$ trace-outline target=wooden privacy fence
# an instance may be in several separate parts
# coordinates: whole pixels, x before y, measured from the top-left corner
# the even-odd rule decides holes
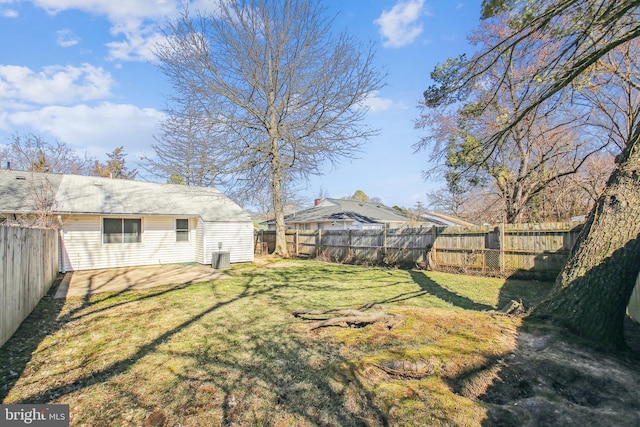
[[[518,276],[548,280],[553,280],[563,267],[582,227],[581,223],[566,222],[562,223],[519,224],[501,224],[497,226],[481,226],[468,228],[458,227],[439,228],[434,230],[435,238],[429,261],[435,270],[455,270],[467,273],[478,272],[485,275],[508,276]]]
[[[334,261],[391,265],[414,265],[437,270],[500,276],[516,276],[552,280],[561,270],[581,228],[581,223],[560,223],[524,224],[502,224],[495,226],[412,228],[396,230],[369,230],[313,231],[287,230],[286,236],[289,253],[297,256],[320,257]],[[275,231],[257,231],[256,236],[256,253],[273,252],[275,245]]]
[[[419,229],[383,230],[369,230],[309,231],[287,230],[286,235],[287,245],[289,253],[297,256],[314,257],[320,257],[334,261],[347,262],[399,264],[414,264],[423,259],[427,248],[431,245],[432,237],[431,228]],[[275,247],[275,231],[257,231],[256,236],[256,253],[271,253]]]
[[[0,347],[8,340],[47,292],[58,275],[58,232],[53,229],[24,228],[8,226],[0,226]]]

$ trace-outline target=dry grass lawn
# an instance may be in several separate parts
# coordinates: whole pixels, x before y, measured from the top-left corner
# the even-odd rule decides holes
[[[308,261],[288,261],[279,268],[274,260],[271,264],[234,266],[225,280],[98,295],[61,301],[46,297],[0,352],[0,396],[3,403],[69,403],[73,426],[205,426],[214,425],[263,426],[437,425],[476,426],[487,420],[487,405],[475,399],[491,385],[496,373],[515,349],[520,320],[493,311],[512,299],[522,299],[528,307],[538,302],[550,289],[549,283],[501,280],[427,272],[339,265]],[[305,322],[292,316],[291,311],[308,309],[355,308],[375,301],[385,311],[406,316],[405,321],[391,330],[379,324],[360,328],[326,328],[309,332]]]

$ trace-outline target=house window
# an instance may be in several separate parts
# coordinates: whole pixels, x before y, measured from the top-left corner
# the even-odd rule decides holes
[[[103,243],[136,243],[141,242],[141,219],[107,218],[103,218]]]
[[[176,219],[176,242],[189,242],[189,219]]]

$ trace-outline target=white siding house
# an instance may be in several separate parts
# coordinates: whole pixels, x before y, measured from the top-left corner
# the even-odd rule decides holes
[[[328,198],[321,201],[320,200],[311,208],[285,216],[285,223],[288,229],[309,230],[372,230],[386,228],[393,229],[405,226],[412,219],[404,213],[378,203],[362,202],[350,200]],[[270,231],[275,229],[275,220],[265,221]]]
[[[38,213],[33,201],[35,193],[50,192],[49,213],[56,215],[60,223],[60,271],[70,271],[144,265],[197,262],[203,264],[211,264],[212,252],[221,250],[229,252],[231,262],[253,262],[253,224],[249,216],[236,204],[216,189],[72,175],[62,175],[0,170],[0,217],[8,221],[16,220],[22,215],[33,215]]]
[[[398,210],[379,203],[365,202],[351,200],[327,198],[322,200],[317,199],[313,207],[287,215],[284,219],[287,229],[311,231],[320,230],[330,231],[351,230],[367,230],[396,229],[409,226],[436,227],[453,225],[460,226],[471,226],[475,225],[466,221],[450,216],[432,212],[427,213],[415,217]],[[269,230],[275,230],[275,220],[270,220],[265,222]]]
[[[196,250],[195,227],[190,228],[188,241],[176,241],[175,218],[171,217],[141,217],[141,241],[133,243],[103,243],[102,216],[66,215],[62,217],[63,225],[60,231],[61,257],[60,271],[68,271],[141,265],[194,262]],[[192,218],[188,221],[195,225],[198,218]]]
[[[207,254],[207,258],[197,262],[205,264],[211,263],[211,255],[213,251],[230,251],[230,259],[231,263],[247,261],[249,258],[252,262],[254,253],[253,242],[254,237],[253,226],[253,222],[240,222],[218,223],[211,222],[205,224],[205,232],[203,236],[204,243],[203,247],[208,249],[203,253]],[[245,243],[251,241],[251,246]],[[230,248],[236,248],[231,252]]]

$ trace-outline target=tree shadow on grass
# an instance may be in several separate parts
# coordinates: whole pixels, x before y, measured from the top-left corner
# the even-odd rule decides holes
[[[187,419],[185,414],[197,415],[206,408],[196,407],[187,394],[194,392],[193,383],[211,384],[224,393],[214,399],[197,404],[211,406],[220,403],[223,423],[229,425],[235,422],[269,424],[270,418],[284,411],[291,419],[314,425],[389,425],[386,416],[374,403],[372,395],[359,380],[354,368],[334,349],[309,337],[278,328],[269,329],[262,326],[263,316],[259,313],[253,314],[249,324],[230,321],[221,331],[209,330],[205,336],[212,337],[217,334],[218,345],[213,346],[184,337],[187,329],[198,324],[205,328],[215,327],[217,321],[233,311],[231,304],[242,302],[241,308],[251,307],[255,298],[288,286],[287,280],[266,286],[256,284],[249,276],[233,295],[214,299],[179,324],[149,339],[137,346],[132,354],[123,355],[91,370],[72,377],[48,381],[46,389],[37,389],[10,403],[45,403],[53,401],[64,401],[65,396],[79,393],[86,396],[93,386],[107,387],[122,396],[129,396],[128,403],[159,419],[179,424]],[[141,382],[148,382],[143,375],[134,385],[123,379],[122,374],[138,378],[139,370],[151,372],[155,367],[145,365],[144,357],[157,356],[173,360],[163,345],[177,337],[188,347],[167,347],[178,349],[182,354],[174,356],[193,361],[193,369],[177,370],[175,374],[174,388],[163,385],[159,393],[164,395],[165,406],[137,390]],[[31,352],[48,335],[64,327],[65,322],[78,319],[84,315],[81,307],[87,308],[88,300],[63,315],[54,329],[43,333],[32,345]],[[104,413],[93,413],[92,426],[110,425],[127,409],[117,402]],[[152,293],[142,293],[127,301],[132,302],[160,295]],[[58,299],[59,309],[44,320],[52,321],[59,314],[63,301]],[[249,350],[243,353],[237,349],[238,344],[235,340],[240,339]],[[268,398],[265,402],[255,397],[261,393]],[[124,302],[114,299],[112,306],[121,306]],[[154,394],[155,384],[147,383]],[[243,399],[251,402],[250,406],[243,405]],[[180,404],[184,407],[164,408]],[[283,329],[290,322],[284,320]],[[216,312],[215,318],[206,318]],[[161,292],[171,292],[175,287]],[[10,391],[15,382],[5,390]]]
[[[36,349],[47,350],[41,347],[42,342],[49,336],[54,334],[65,326],[68,322],[77,320],[87,316],[128,304],[154,298],[190,286],[191,282],[162,287],[144,292],[124,301],[118,299],[126,290],[96,295],[87,294],[76,300],[77,304],[68,310],[64,310],[65,306],[69,301],[65,298],[56,298],[56,294],[65,276],[61,274],[52,285],[47,293],[13,335],[0,349],[0,403],[4,400],[23,374]],[[21,403],[39,403],[48,401],[48,398],[37,398]]]
[[[222,421],[220,425],[270,425],[285,422],[291,425],[376,426],[389,426],[388,417],[374,402],[373,396],[360,381],[354,366],[329,345],[295,334],[267,333],[263,331],[247,337],[247,341],[253,348],[250,355],[242,356],[211,347],[203,347],[188,355],[198,365],[178,375],[180,384],[191,384],[191,387],[180,387],[177,393],[191,393],[191,397],[183,395],[180,400],[188,405],[201,399],[192,390],[213,388],[224,396],[215,398],[219,403]],[[186,408],[173,407],[170,412],[175,414]]]
[[[131,366],[150,353],[156,350],[158,346],[166,341],[171,337],[177,334],[201,319],[205,316],[221,308],[249,295],[254,295],[261,292],[251,292],[248,284],[243,291],[238,296],[222,301],[217,302],[199,313],[193,316],[174,328],[168,330],[147,343],[139,347],[135,353],[128,358],[122,359],[96,371],[65,384],[58,385],[47,390],[14,403],[45,403],[59,396],[103,382],[128,370]]]
[[[494,310],[494,307],[482,303],[478,303],[464,296],[455,293],[443,287],[439,284],[428,277],[422,272],[414,270],[410,270],[409,272],[412,279],[423,291],[432,295],[457,307],[469,310],[483,311]]]
[[[549,294],[553,286],[553,282],[527,280],[513,279],[507,279],[500,290],[498,306],[498,310],[512,301],[522,301],[526,311],[540,304]]]
[[[18,329],[13,335],[0,349],[0,402],[3,402],[7,395],[22,375],[33,353],[47,336],[58,330],[63,322],[58,321],[57,318],[64,305],[64,300],[54,300],[55,293],[63,277],[59,276],[32,312],[22,323]]]
[[[487,418],[481,422],[483,426],[523,425],[534,426],[572,426],[593,425],[640,426],[640,371],[638,367],[638,355],[620,345],[625,333],[624,308],[637,276],[637,269],[628,268],[629,265],[638,266],[635,258],[632,263],[623,264],[618,257],[637,257],[637,247],[620,249],[611,256],[576,279],[572,286],[558,289],[540,304],[547,295],[552,284],[541,282],[508,282],[503,289],[503,295],[522,295],[538,284],[547,292],[533,291],[529,295],[531,305],[537,305],[539,311],[555,307],[551,314],[536,311],[521,319],[515,348],[507,354],[474,371],[464,373],[452,380],[462,394],[478,384],[477,378],[485,377],[482,389],[471,398],[487,405]],[[585,337],[581,337],[575,326],[588,325],[587,321],[607,332],[599,335],[592,330],[582,331]],[[614,327],[602,328],[610,320]],[[567,318],[583,322],[567,322]]]

